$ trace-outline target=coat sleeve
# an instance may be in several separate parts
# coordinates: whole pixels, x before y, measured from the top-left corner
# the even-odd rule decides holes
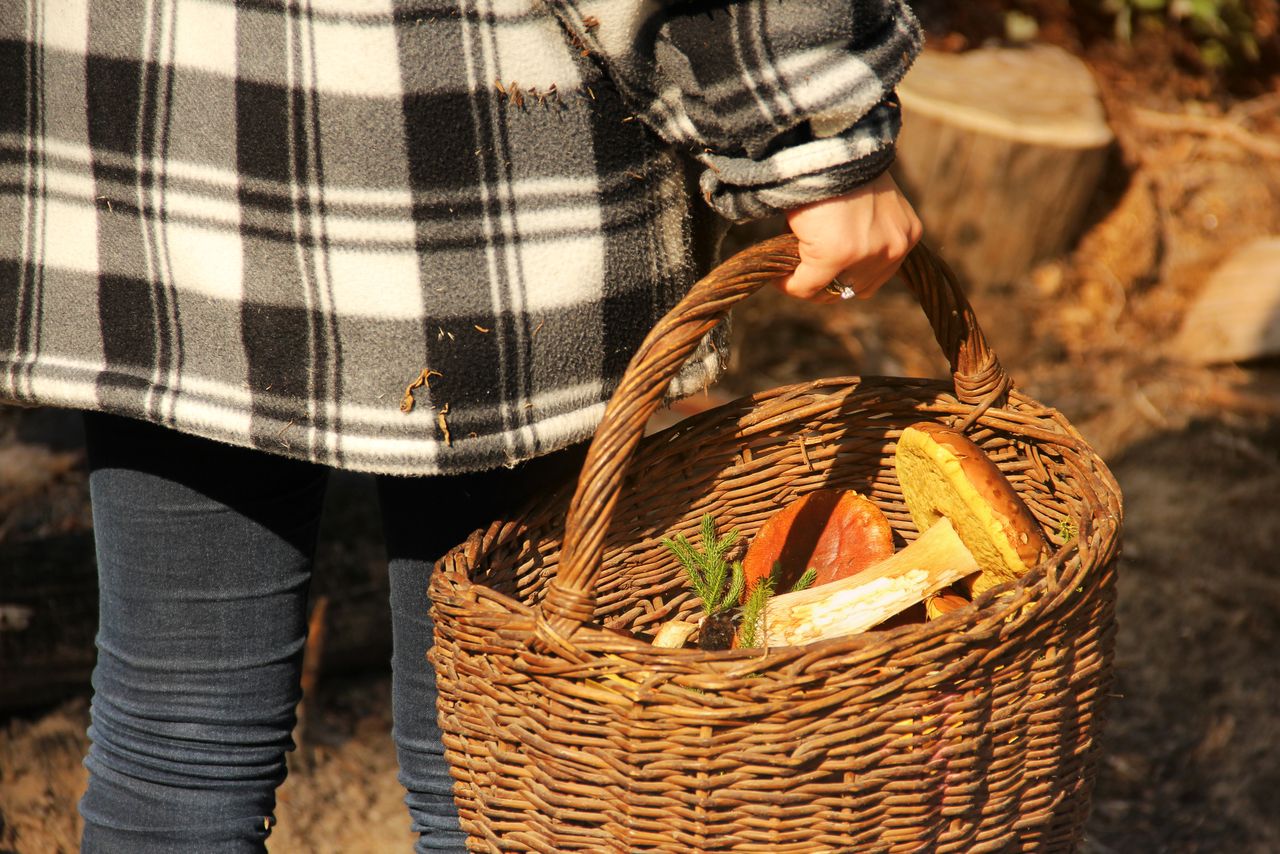
[[[921,28],[904,0],[721,0],[712,3],[663,0],[552,0],[551,4],[577,44],[598,58],[637,116],[667,141],[687,150],[705,166],[699,181],[704,197],[719,213],[735,221],[752,219],[845,193],[881,174],[891,163],[901,118],[893,90],[923,45]]]

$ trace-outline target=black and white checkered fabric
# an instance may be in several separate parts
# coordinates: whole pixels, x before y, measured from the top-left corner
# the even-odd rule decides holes
[[[711,262],[717,221],[758,216],[846,191],[883,171],[891,159],[898,118],[891,91],[921,45],[918,26],[902,0],[749,0],[739,3],[537,0],[0,0],[0,400],[110,411],[224,441],[352,469],[403,474],[452,473],[512,463],[589,437],[631,353],[647,331]],[[697,390],[719,369],[710,346],[687,366],[673,393]],[[400,411],[405,388],[428,370],[410,413]]]

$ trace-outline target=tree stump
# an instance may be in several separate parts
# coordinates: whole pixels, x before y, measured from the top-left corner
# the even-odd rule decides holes
[[[926,228],[926,239],[974,287],[1015,280],[1039,261],[1061,254],[1077,236],[1089,203],[1101,179],[1113,140],[1092,75],[1076,57],[1056,47],[1040,45],[1020,48],[982,48],[956,55],[925,50],[897,89],[904,113],[894,174],[917,209]]]

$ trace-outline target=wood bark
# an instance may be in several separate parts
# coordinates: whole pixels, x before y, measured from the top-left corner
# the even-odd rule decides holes
[[[1025,48],[982,48],[959,55],[925,51],[898,88],[904,114],[894,174],[923,219],[927,241],[974,287],[1016,280],[1037,262],[1060,254],[1074,242],[1103,173],[1113,139],[1093,79],[1083,63],[1061,49],[1043,45]]]

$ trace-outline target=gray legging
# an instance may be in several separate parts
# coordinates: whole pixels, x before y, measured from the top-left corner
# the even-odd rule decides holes
[[[88,758],[89,786],[79,807],[85,821],[82,851],[136,854],[165,851],[263,852],[295,720],[311,568],[327,477],[323,467],[211,442],[127,419],[90,413],[85,417],[100,584],[100,621]],[[580,448],[510,469],[454,477],[378,478],[389,564],[393,643],[393,733],[418,851],[461,850],[463,842],[436,720],[434,676],[424,657],[432,642],[426,587],[433,560],[477,528],[554,479],[570,476],[580,461]]]

